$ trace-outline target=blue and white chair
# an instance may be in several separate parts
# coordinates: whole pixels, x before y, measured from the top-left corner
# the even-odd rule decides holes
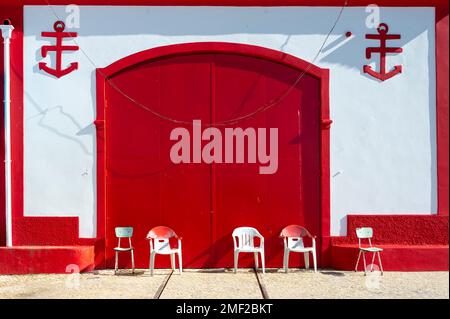
[[[118,261],[119,253],[122,252],[131,252],[132,270],[133,275],[135,270],[134,253],[134,248],[132,247],[131,238],[133,234],[133,227],[116,227],[115,230],[116,237],[118,238],[118,246],[114,248],[115,252],[115,274],[117,273],[118,269]],[[128,239],[128,243],[129,243],[128,247],[122,247],[121,244],[121,239],[124,239]]]
[[[372,258],[371,267],[370,271],[372,272],[375,258],[376,255],[378,255],[378,259],[381,272],[381,275],[383,275],[383,270],[381,260],[380,253],[383,249],[372,245],[371,239],[373,236],[373,228],[369,227],[356,228],[356,234],[358,238],[359,253],[355,268],[356,273],[361,255],[363,256],[364,269],[364,273],[366,276],[366,270],[367,265],[366,264],[365,253],[372,253]],[[368,241],[368,245],[364,246],[361,242],[365,239],[369,240]]]

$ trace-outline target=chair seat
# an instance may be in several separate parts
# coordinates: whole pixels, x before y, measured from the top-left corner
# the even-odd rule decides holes
[[[382,248],[374,247],[363,247],[365,248],[360,248],[361,251],[372,252],[380,252],[384,250]]]
[[[313,247],[306,247],[302,248],[298,247],[300,248],[288,248],[289,251],[292,252],[304,253],[305,252],[310,252],[314,251]]]
[[[114,250],[117,251],[130,251],[135,249],[132,247],[115,247]]]
[[[246,247],[236,248],[235,251],[240,252],[256,252],[258,253],[262,251],[263,249],[259,247],[252,247],[248,246]]]
[[[153,250],[153,253],[157,254],[161,254],[166,255],[177,253],[179,252],[179,249],[177,248],[167,248],[165,249],[157,250]]]

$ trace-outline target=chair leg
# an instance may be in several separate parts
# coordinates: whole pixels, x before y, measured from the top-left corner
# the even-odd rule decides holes
[[[234,272],[236,275],[238,264],[238,262],[239,252],[235,251],[234,254]]]
[[[258,270],[259,266],[259,262],[258,257],[259,259],[258,253],[254,253],[255,265],[256,270]]]
[[[170,254],[171,264],[172,269],[174,272],[175,268],[175,262],[174,258],[175,258],[174,254]]]
[[[134,256],[134,252],[132,249],[131,251],[132,267],[132,271],[133,275],[135,271],[135,263]]]
[[[179,266],[180,276],[182,273],[182,254],[181,249],[178,253],[178,258]]]
[[[304,255],[305,269],[309,269],[309,252],[305,252]]]
[[[362,256],[363,254],[364,269],[364,275],[366,275],[366,264],[365,253],[363,250]]]
[[[314,249],[312,253],[313,258],[314,270],[315,273],[317,273],[317,259],[316,252]]]
[[[114,273],[116,274],[118,270],[118,251],[116,251],[115,254],[115,271]]]
[[[378,257],[381,273],[382,276],[383,274],[383,269],[381,261],[380,252],[378,252]]]
[[[287,249],[285,249],[284,254],[283,267],[286,273],[288,273],[289,263],[289,255],[290,251]]]
[[[263,275],[265,272],[265,256],[264,251],[265,250],[261,251],[261,255],[262,269]]]
[[[151,253],[150,260],[150,271],[152,277],[154,272],[154,267],[155,255],[154,253]]]
[[[359,252],[355,268],[355,272],[357,272],[358,265],[360,260],[360,257],[362,252],[360,249]]]
[[[152,257],[152,253],[150,250],[149,261],[149,271],[151,271],[151,263]]]
[[[376,252],[374,252],[372,256],[371,267],[370,272],[373,272],[374,260],[375,260]]]

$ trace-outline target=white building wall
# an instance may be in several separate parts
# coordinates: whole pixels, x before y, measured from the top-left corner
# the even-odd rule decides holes
[[[79,51],[64,54],[64,63],[78,61],[80,69],[58,80],[39,70],[37,64],[42,61],[54,64],[49,58],[41,59],[40,47],[51,43],[40,35],[42,31],[53,31],[53,24],[57,19],[66,20],[66,6],[24,6],[24,125],[25,179],[24,184],[25,216],[80,216],[80,237],[96,237],[95,127],[92,123],[95,118],[95,70],[133,53],[162,45],[204,41],[222,41],[257,45],[285,52],[312,62],[338,15],[340,7],[118,7],[80,6],[80,27],[65,30],[79,32],[74,42],[81,47]],[[437,210],[435,109],[434,8],[381,8],[381,22],[389,23],[390,33],[401,33],[402,39],[388,44],[403,47],[404,53],[388,57],[388,68],[398,64],[403,65],[404,73],[382,83],[362,73],[366,46],[378,46],[378,41],[364,40],[364,34],[377,32],[366,27],[367,14],[364,7],[347,7],[315,63],[321,67],[330,69],[330,112],[334,122],[331,129],[331,235],[344,235],[346,231],[345,216],[349,213],[374,214],[431,214]],[[346,30],[354,33],[350,39],[344,36]],[[377,55],[370,61],[379,61]]]

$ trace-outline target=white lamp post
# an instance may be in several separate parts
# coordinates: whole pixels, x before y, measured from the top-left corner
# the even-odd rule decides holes
[[[0,26],[2,36],[4,41],[4,92],[4,125],[5,147],[5,193],[6,201],[5,199],[6,217],[6,247],[12,247],[12,230],[11,189],[11,150],[10,127],[10,41],[14,27],[10,25],[7,19],[4,24]]]

